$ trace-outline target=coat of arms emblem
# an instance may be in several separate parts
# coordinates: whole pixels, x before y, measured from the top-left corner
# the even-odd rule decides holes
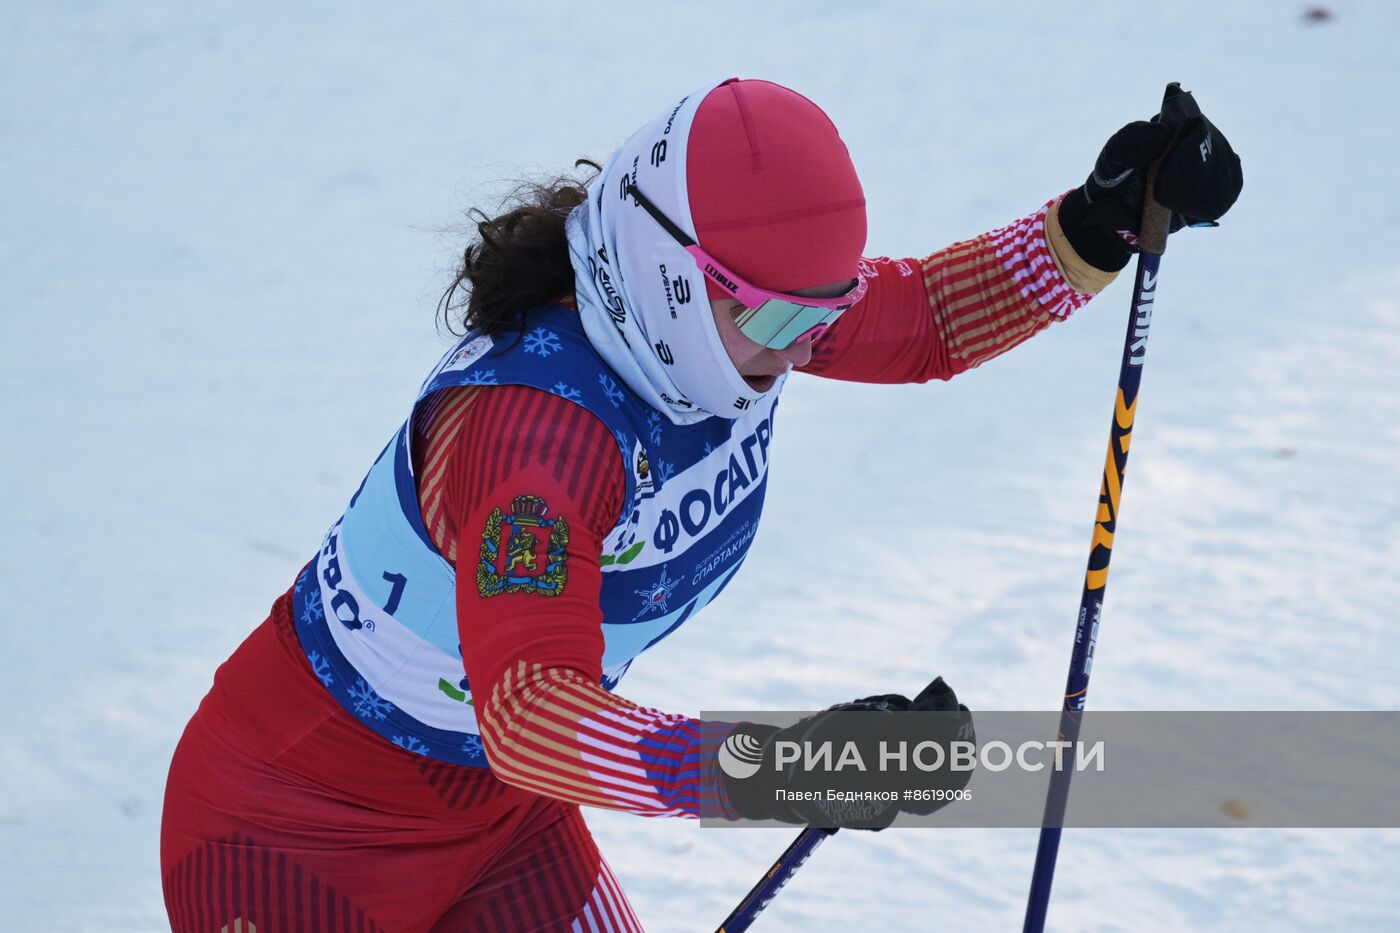
[[[477,573],[478,591],[483,598],[509,593],[527,593],[545,596],[557,596],[563,591],[567,578],[566,558],[570,531],[564,517],[549,518],[546,502],[538,496],[521,495],[511,501],[509,514],[496,506],[486,521]]]

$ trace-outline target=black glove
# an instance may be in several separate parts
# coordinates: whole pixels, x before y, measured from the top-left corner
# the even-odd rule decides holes
[[[1066,196],[1059,208],[1060,225],[1079,256],[1101,270],[1116,271],[1125,266],[1133,251],[1118,231],[1138,235],[1147,167],[1160,156],[1161,160],[1154,186],[1155,200],[1172,211],[1170,233],[1189,225],[1214,226],[1236,201],[1242,188],[1242,164],[1223,134],[1202,114],[1191,94],[1173,83],[1164,101],[1162,111],[1150,121],[1137,121],[1120,128],[1105,144],[1086,183]]]
[[[840,704],[785,728],[742,722],[726,741],[717,758],[717,771],[732,808],[747,819],[774,819],[813,826],[876,829],[887,827],[901,811],[929,816],[952,800],[946,793],[962,790],[971,778],[971,771],[953,769],[951,752],[946,754],[944,766],[932,772],[881,772],[878,767],[882,746],[893,748],[902,740],[910,747],[925,739],[935,741],[946,749],[952,741],[976,742],[970,713],[951,689],[939,676],[912,701],[901,695],[878,695]],[[796,742],[803,748],[832,744],[834,762],[848,742],[853,742],[867,770],[806,770],[802,758],[780,767],[777,752],[778,741]],[[858,800],[828,799],[828,790],[862,795],[872,789],[894,799]],[[911,787],[926,792],[923,799],[904,799],[903,792]],[[952,715],[901,718],[904,712],[939,712]],[[748,764],[734,767],[735,760]]]

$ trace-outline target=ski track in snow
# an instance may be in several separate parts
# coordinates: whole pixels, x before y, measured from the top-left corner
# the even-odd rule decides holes
[[[1145,12],[1102,2],[1062,10],[914,4],[716,4],[708,26],[678,5],[471,9],[449,3],[200,6],[77,1],[0,6],[0,235],[5,511],[0,560],[8,600],[4,742],[0,744],[0,925],[17,931],[164,929],[156,859],[162,787],[170,752],[217,665],[261,618],[340,510],[443,346],[431,310],[462,236],[441,231],[511,178],[602,156],[668,100],[720,73],[772,78],[809,93],[840,125],[867,187],[872,255],[921,253],[1020,216],[1083,178],[1104,138],[1125,121],[1152,113],[1166,80],[1181,80],[1228,133],[1246,162],[1245,194],[1223,229],[1177,235],[1166,255],[1090,704],[1103,709],[1396,709],[1395,605],[1400,604],[1400,264],[1395,171],[1398,7],[1335,2],[1333,21],[1309,27],[1293,4],[1183,2]],[[884,689],[912,691],[941,671],[974,709],[1054,708],[1063,684],[1131,283],[1123,280],[1068,323],[953,383],[887,389],[794,379],[780,408],[768,516],[746,567],[718,604],[634,666],[623,693],[660,709],[810,708]],[[1400,831],[1069,831],[1061,850],[1050,922],[1058,930],[1389,929],[1400,908]],[[844,833],[816,854],[759,922],[758,929],[1004,930],[1019,925],[1034,852],[1033,830]],[[649,930],[713,928],[785,845],[791,832],[719,831],[593,811],[588,820]]]

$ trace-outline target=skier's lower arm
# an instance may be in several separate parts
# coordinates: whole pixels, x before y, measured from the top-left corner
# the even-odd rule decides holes
[[[717,747],[733,729],[732,723],[704,721],[645,708],[605,691],[584,673],[567,667],[534,664],[521,660],[507,668],[478,707],[478,720],[490,765],[499,778],[523,789],[576,804],[623,810],[647,816],[723,817],[725,813],[713,781],[712,768]]]

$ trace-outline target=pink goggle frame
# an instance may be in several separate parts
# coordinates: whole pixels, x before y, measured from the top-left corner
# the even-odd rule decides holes
[[[748,282],[702,248],[668,218],[632,183],[623,189],[674,238],[696,261],[703,274],[743,306],[743,311],[734,319],[740,330],[749,339],[772,349],[782,349],[796,342],[819,339],[837,318],[865,295],[868,287],[866,280],[858,272],[851,289],[839,296],[828,298],[807,297],[767,290]]]

